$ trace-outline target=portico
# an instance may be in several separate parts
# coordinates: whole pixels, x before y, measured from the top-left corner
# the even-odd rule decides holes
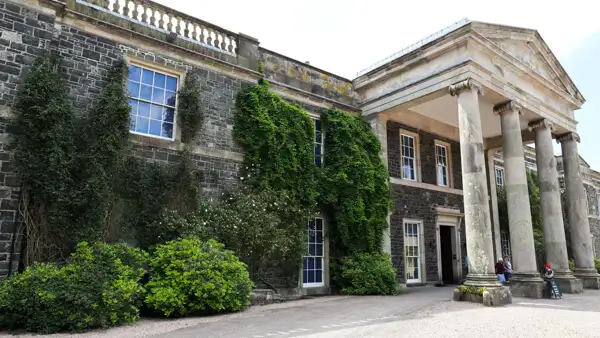
[[[465,284],[505,292],[494,272],[494,263],[501,255],[495,189],[490,189],[490,149],[501,149],[504,157],[505,175],[513,269],[510,287],[513,295],[537,298],[542,296],[543,282],[537,270],[523,144],[535,143],[542,205],[546,255],[564,292],[579,293],[583,287],[598,288],[600,277],[594,270],[592,247],[584,189],[579,172],[575,110],[579,109],[585,100],[538,33],[532,30],[476,22],[464,21],[409,49],[354,80],[354,87],[360,98],[360,106],[366,119],[382,122],[374,124],[385,149],[390,149],[390,128],[384,134],[382,125],[399,122],[414,133],[422,132],[459,143],[460,153],[452,160],[460,162],[460,187],[438,178],[448,174],[449,155],[440,156],[435,145],[435,167],[437,182],[425,182],[419,179],[424,169],[422,155],[413,155],[419,150],[409,132],[400,135],[400,178],[390,168],[391,184],[462,194],[464,213],[464,231],[468,261],[468,273]],[[553,138],[561,142],[564,157],[569,220],[576,267],[574,275],[569,269],[557,171],[552,145]],[[410,218],[411,210],[400,205],[401,211],[391,217],[390,236],[396,234],[394,220]],[[398,260],[406,259],[404,250],[394,250],[390,244],[386,249]],[[394,154],[389,150],[386,159]]]

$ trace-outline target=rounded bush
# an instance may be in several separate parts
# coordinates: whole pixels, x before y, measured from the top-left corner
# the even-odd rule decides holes
[[[596,270],[597,270],[599,274],[600,272],[600,260],[599,258],[595,258],[594,261]]]
[[[167,316],[184,316],[194,314],[203,314],[238,311],[250,305],[250,295],[253,285],[251,281],[245,264],[238,259],[231,251],[224,249],[224,245],[214,240],[202,241],[196,238],[183,238],[157,246],[151,258],[150,265],[151,278],[146,287],[148,293],[145,302],[148,307]]]
[[[110,245],[102,243],[90,245],[84,242],[79,244],[69,263],[61,268],[51,264],[41,264],[30,267],[22,274],[15,275],[0,284],[0,326],[11,329],[22,329],[43,333],[52,333],[62,331],[80,331],[97,327],[108,327],[136,321],[139,317],[139,306],[144,291],[140,281],[145,271],[142,266],[146,256],[141,250],[128,248],[122,245]]]
[[[396,278],[396,271],[391,262],[390,256],[386,254],[380,253],[371,254],[365,253],[354,254],[343,259],[341,270],[342,284],[341,293],[345,294],[360,295],[392,295],[397,293],[398,285]]]

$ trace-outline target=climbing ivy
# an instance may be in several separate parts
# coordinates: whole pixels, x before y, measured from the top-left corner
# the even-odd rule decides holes
[[[331,248],[340,256],[345,256],[351,253],[379,253],[381,249],[383,231],[387,225],[387,217],[391,206],[388,173],[380,158],[381,144],[372,132],[368,123],[360,117],[354,117],[340,110],[330,109],[321,114],[325,139],[325,164],[321,182],[322,187],[321,202],[324,208],[331,214],[330,227]]]
[[[15,105],[12,138],[15,154],[16,170],[25,195],[24,220],[26,224],[26,237],[29,248],[24,256],[26,261],[54,259],[62,256],[66,241],[65,237],[70,233],[74,197],[72,188],[75,184],[72,174],[73,165],[76,161],[74,134],[74,110],[68,98],[68,93],[56,68],[57,61],[45,56],[36,60],[25,77]]]
[[[108,72],[106,84],[99,98],[89,113],[85,127],[78,144],[83,146],[79,153],[76,180],[80,185],[77,191],[78,209],[74,223],[80,225],[72,235],[73,244],[82,241],[95,241],[104,239],[106,229],[105,224],[113,196],[112,186],[113,178],[118,172],[120,162],[128,145],[130,121],[130,106],[124,84],[128,74],[128,66],[121,60]]]
[[[248,177],[249,184],[260,189],[273,189],[277,191],[284,191],[308,211],[314,210],[316,206],[317,191],[316,178],[316,168],[313,162],[313,152],[315,132],[313,122],[307,113],[298,106],[286,102],[278,96],[270,92],[268,82],[263,80],[259,84],[251,86],[240,92],[237,98],[234,119],[233,135],[236,141],[244,150],[244,168],[255,168],[252,173],[242,169],[242,175]]]
[[[187,143],[193,140],[197,135],[203,124],[203,116],[201,108],[201,98],[200,87],[197,75],[192,73],[187,76],[183,87],[178,94],[178,120],[181,131],[181,138],[183,143]]]

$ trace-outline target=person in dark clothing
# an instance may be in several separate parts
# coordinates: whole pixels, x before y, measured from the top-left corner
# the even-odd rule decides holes
[[[500,282],[504,283],[506,280],[504,274],[505,271],[504,264],[503,260],[498,260],[498,261],[495,266],[495,273],[498,277]]]
[[[546,298],[551,298],[552,294],[552,286],[551,281],[554,276],[554,274],[550,264],[546,264],[544,269],[544,273],[543,278],[546,283],[546,287],[545,294]]]

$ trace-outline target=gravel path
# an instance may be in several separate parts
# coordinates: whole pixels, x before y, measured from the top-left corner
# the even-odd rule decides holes
[[[477,304],[450,301],[453,288],[411,288],[407,294],[395,297],[327,297],[254,307],[239,313],[218,316],[172,320],[144,319],[134,325],[76,335],[63,334],[52,337],[171,337],[175,338],[198,337],[239,337],[303,337],[307,338],[356,337],[497,337],[499,333],[494,331],[500,320],[507,330],[500,334],[504,337],[600,337],[598,322],[600,315],[600,291],[587,290],[582,295],[565,295],[562,300],[542,300],[514,299],[512,305],[499,308],[487,308]]]

